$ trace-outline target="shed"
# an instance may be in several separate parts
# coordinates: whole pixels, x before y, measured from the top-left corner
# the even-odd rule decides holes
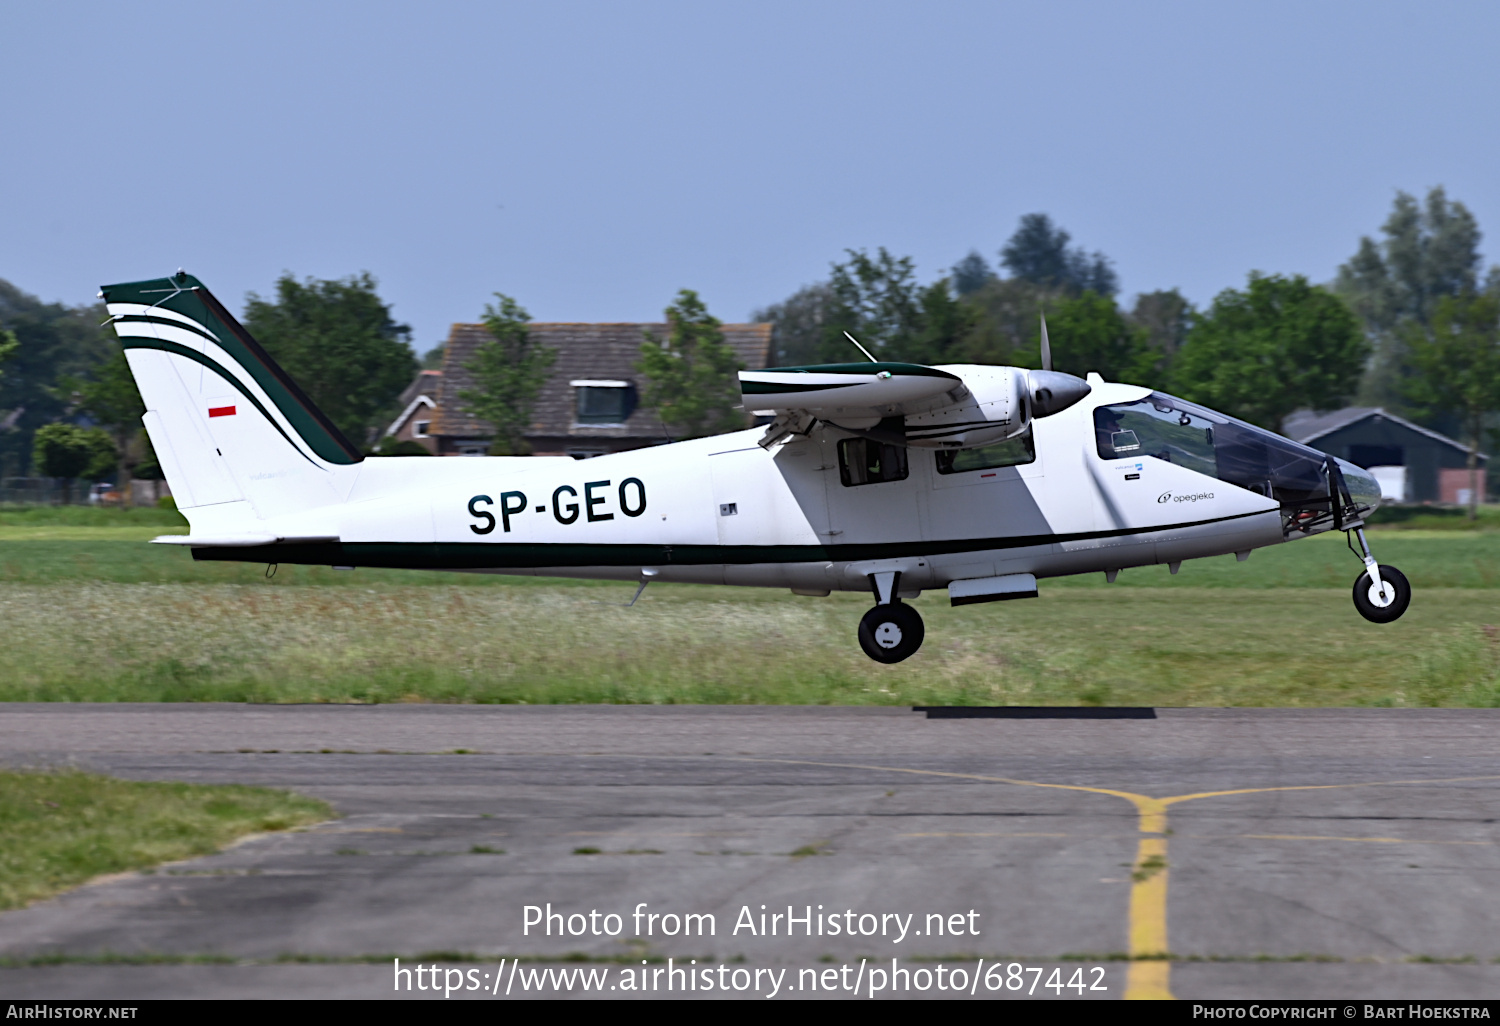
[[[1454,439],[1380,408],[1351,407],[1328,413],[1300,411],[1289,416],[1283,425],[1286,436],[1372,471],[1381,482],[1384,497],[1398,501],[1467,504],[1469,500],[1468,448]],[[1487,454],[1478,454],[1480,499],[1485,495]]]

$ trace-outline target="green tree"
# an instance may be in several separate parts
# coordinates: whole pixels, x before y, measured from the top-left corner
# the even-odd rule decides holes
[[[970,296],[996,277],[993,271],[978,251],[971,251],[953,267],[951,278],[954,290],[960,298]]]
[[[492,337],[477,349],[466,366],[476,387],[459,391],[459,398],[475,416],[492,424],[495,436],[490,449],[491,455],[526,455],[531,451],[524,435],[531,424],[534,405],[556,357],[556,351],[532,341],[528,325],[531,316],[511,297],[496,293],[497,304],[487,304],[483,321]]]
[[[733,349],[724,341],[720,322],[710,315],[697,293],[684,288],[665,312],[669,326],[665,341],[646,331],[638,368],[646,381],[642,404],[656,409],[662,421],[678,438],[702,437],[742,427],[745,422],[744,412],[738,408],[741,397],[736,373],[743,368]]]
[[[14,356],[20,345],[19,341],[14,332],[0,329],[0,365],[4,364],[7,360]]]
[[[1039,367],[1039,314],[1050,314],[1066,295],[1062,289],[1014,278],[993,278],[962,300],[969,317],[969,323],[953,354],[955,362]]]
[[[1118,292],[1118,278],[1108,258],[1098,252],[1089,255],[1080,248],[1069,249],[1070,234],[1054,225],[1046,213],[1033,213],[1021,216],[1019,227],[1000,252],[1001,264],[1015,277],[1038,285],[1061,289],[1074,294],[1091,290],[1101,295],[1112,296]]]
[[[1112,298],[1087,290],[1078,297],[1060,300],[1048,316],[1048,324],[1055,369],[1081,377],[1093,370],[1107,380],[1136,382],[1154,361],[1146,331],[1127,322]],[[1037,324],[1038,348],[1040,328]]]
[[[117,454],[109,434],[100,428],[84,428],[68,423],[58,422],[40,427],[33,436],[33,465],[41,476],[63,479],[63,504],[71,502],[71,482],[78,478],[94,479],[110,472],[116,461]]]
[[[350,439],[360,445],[370,441],[417,370],[417,362],[409,340],[410,328],[393,320],[389,309],[376,293],[376,282],[367,272],[341,280],[298,280],[288,272],[277,280],[274,301],[250,293],[244,317],[246,327],[328,417]]]
[[[845,331],[855,336],[877,358],[896,360],[911,358],[920,334],[922,317],[921,290],[916,281],[913,260],[908,257],[896,258],[882,246],[873,258],[863,251],[847,250],[849,260],[833,265],[829,283],[832,302],[825,325],[821,357],[824,362],[849,362],[862,358],[844,336]]]
[[[1453,412],[1459,414],[1468,448],[1467,464],[1470,474],[1469,519],[1475,519],[1479,500],[1478,475],[1478,455],[1487,416],[1500,408],[1500,299],[1494,295],[1465,292],[1455,296],[1442,296],[1435,304],[1429,329],[1410,323],[1405,330],[1405,340],[1411,365],[1418,373],[1407,380],[1404,391],[1419,410]]]
[[[826,327],[833,301],[832,290],[825,281],[802,287],[784,301],[753,311],[750,316],[751,322],[772,324],[773,363],[779,367],[815,364],[821,361]]]
[[[1169,381],[1177,353],[1183,344],[1191,327],[1195,313],[1192,304],[1175,289],[1139,294],[1127,320],[1145,332],[1150,366],[1144,366],[1138,371],[1140,384],[1154,384]]]
[[[58,386],[64,378],[85,376],[119,349],[112,329],[100,325],[108,317],[102,303],[74,306],[45,302],[0,279],[0,329],[10,332],[19,343],[0,376],[0,420],[11,427],[0,432],[0,478],[21,475],[31,461],[33,432],[42,425],[66,418],[71,402],[70,394]]]
[[[98,367],[91,378],[86,380],[67,379],[65,385],[75,396],[78,410],[87,414],[110,434],[117,457],[116,485],[127,508],[131,505],[131,483],[134,468],[144,457],[142,418],[145,408],[122,348],[110,359]]]
[[[1333,288],[1355,310],[1374,348],[1374,357],[1360,391],[1367,404],[1404,408],[1407,395],[1403,383],[1408,371],[1406,341],[1413,336],[1407,326],[1430,328],[1433,314],[1443,297],[1476,291],[1481,263],[1478,247],[1481,235],[1473,214],[1459,201],[1449,201],[1441,185],[1430,190],[1422,204],[1408,194],[1398,190],[1392,211],[1381,229],[1384,238],[1379,243],[1362,236],[1356,254],[1340,268]]]
[[[1333,409],[1346,403],[1356,388],[1370,350],[1368,342],[1349,308],[1337,297],[1322,288],[1309,285],[1305,277],[1266,276],[1252,272],[1246,291],[1223,290],[1195,323],[1177,357],[1174,372],[1175,389],[1187,398],[1279,432],[1287,415],[1300,408]]]
[[[917,282],[911,257],[894,257],[882,246],[873,258],[864,251],[846,250],[849,260],[833,265],[828,285],[829,301],[822,327],[821,362],[844,363],[862,359],[843,333],[853,334],[878,359],[940,364],[952,358],[959,342],[971,326],[972,314],[953,293],[949,279],[943,278],[925,286]]]
[[[972,329],[976,320],[973,308],[960,300],[952,291],[950,278],[942,278],[921,289],[918,295],[919,318],[914,341],[898,358],[917,363],[932,364],[951,362],[957,359],[962,341]]]

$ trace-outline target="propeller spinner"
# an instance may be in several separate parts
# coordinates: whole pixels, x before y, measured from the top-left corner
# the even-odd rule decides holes
[[[1092,387],[1081,379],[1069,374],[1054,371],[1047,326],[1044,313],[1040,318],[1040,346],[1042,370],[1027,372],[1034,417],[1045,417],[1069,408],[1090,393]]]

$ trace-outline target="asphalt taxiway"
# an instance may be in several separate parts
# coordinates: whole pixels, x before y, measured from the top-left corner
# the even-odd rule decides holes
[[[288,788],[329,800],[342,818],[304,830],[250,839],[214,856],[98,882],[0,918],[0,988],[7,997],[390,996],[392,964],[448,951],[491,979],[502,957],[619,967],[662,957],[797,972],[846,964],[979,965],[1102,967],[1107,990],[1085,996],[1500,998],[1500,710],[1171,710],[1095,718],[937,717],[903,708],[96,705],[24,704],[0,707],[0,762],[13,766],[76,765],[128,778],[246,783]],[[763,936],[740,921],[762,907],[845,917],[856,933]],[[524,925],[528,904],[563,914],[618,913],[621,929],[548,936]],[[713,915],[714,934],[637,936],[633,911]],[[900,941],[888,915],[912,917]],[[150,953],[165,964],[129,964]]]

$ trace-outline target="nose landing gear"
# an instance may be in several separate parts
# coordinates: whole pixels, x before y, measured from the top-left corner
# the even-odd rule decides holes
[[[889,664],[897,663],[914,654],[921,646],[925,633],[925,627],[922,619],[915,609],[901,602],[897,590],[900,572],[884,572],[869,575],[878,604],[866,613],[860,623],[858,633],[860,646],[869,657],[878,662]]]
[[[1355,582],[1353,588],[1353,601],[1358,612],[1366,619],[1375,623],[1390,623],[1400,618],[1408,608],[1411,597],[1411,587],[1405,576],[1397,568],[1378,564],[1371,553],[1362,526],[1347,532],[1359,538],[1366,570]]]

